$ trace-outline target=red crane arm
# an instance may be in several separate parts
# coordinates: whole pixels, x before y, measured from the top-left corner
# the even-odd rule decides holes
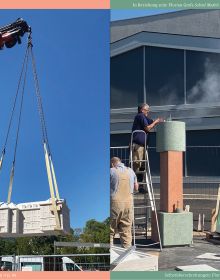
[[[0,49],[3,49],[5,45],[8,48],[10,48],[17,44],[16,43],[20,44],[21,42],[21,38],[26,32],[30,32],[31,28],[28,25],[26,21],[24,21],[21,17],[14,22],[6,26],[2,27],[0,27]]]

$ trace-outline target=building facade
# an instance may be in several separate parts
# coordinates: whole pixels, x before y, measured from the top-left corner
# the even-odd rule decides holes
[[[187,149],[184,155],[184,194],[185,204],[190,204],[194,210],[195,221],[199,213],[204,214],[206,220],[210,220],[211,209],[215,207],[216,199],[220,182],[220,10],[185,10],[170,13],[112,22],[111,27],[111,155],[119,155],[127,164],[129,159],[129,147],[132,123],[139,103],[146,102],[151,106],[151,118],[161,117],[165,119],[180,120],[186,122],[186,141]],[[160,183],[159,172],[159,156],[155,150],[156,141],[155,132],[151,132],[149,147],[150,166],[156,193],[158,193]]]

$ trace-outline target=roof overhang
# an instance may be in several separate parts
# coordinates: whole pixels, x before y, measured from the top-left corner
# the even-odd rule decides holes
[[[216,38],[201,37],[197,36],[180,35],[168,34],[152,32],[145,32],[145,31],[133,35],[115,42],[111,44],[111,57],[112,57],[142,46],[151,46],[169,48],[192,50],[209,52],[220,53],[220,39]]]

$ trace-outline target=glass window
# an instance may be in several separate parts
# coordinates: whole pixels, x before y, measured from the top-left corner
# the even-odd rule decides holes
[[[203,52],[195,51],[186,51],[186,84],[187,96],[186,103],[211,103],[220,102],[220,54]]]
[[[111,58],[110,78],[111,80],[111,108],[113,109],[118,108],[122,108],[137,107],[138,104],[144,101],[143,84],[143,47],[127,52]]]
[[[148,151],[149,158],[149,162],[151,174],[153,176],[160,176],[160,155],[157,151],[156,153],[156,148],[149,148]]]
[[[129,133],[123,133],[119,134],[111,134],[110,139],[110,146],[113,147],[125,146],[129,146],[131,139],[131,134]]]
[[[187,147],[186,154],[187,176],[220,176],[220,168],[219,170],[220,162],[220,150],[219,146],[220,130],[198,130],[196,131],[187,131],[186,137],[186,141]]]
[[[122,133],[120,134],[111,134],[110,139],[110,146],[113,147],[128,146],[130,145],[131,137],[131,133]],[[154,132],[150,132],[149,145],[149,147],[156,147],[156,133]]]
[[[4,261],[0,261],[0,267],[4,266],[6,271],[12,271],[12,262]]]
[[[146,92],[147,102],[151,105],[158,106],[171,105],[184,104],[184,51],[182,50],[154,47],[146,47],[145,55],[146,81]]]
[[[149,142],[148,146],[151,147],[156,147],[156,133],[154,132],[150,132],[149,137]]]
[[[186,145],[189,146],[219,146],[220,132],[220,130],[215,129],[212,129],[208,130],[197,130],[187,131],[186,134]]]
[[[129,146],[130,142],[130,137],[131,137],[129,133],[125,134],[124,133],[122,134],[112,134],[110,138],[111,147],[115,147],[110,149],[110,158],[115,157],[119,157],[126,166],[129,166],[129,162],[130,150],[128,146]],[[120,148],[117,148],[118,147]]]
[[[131,134],[126,133],[128,134],[112,134],[111,137],[111,147],[115,147],[110,149],[110,157],[119,157],[126,166],[129,166],[129,164],[130,148],[128,147],[130,143]],[[148,150],[150,167],[152,175],[153,176],[159,176],[160,164],[159,153],[156,152],[156,147],[155,149],[156,141],[156,135],[154,132],[150,134],[149,148]],[[117,148],[117,147],[121,147],[121,148]],[[122,148],[124,147],[126,147],[127,148]]]
[[[32,271],[41,271],[42,269],[42,264],[37,262],[23,262],[21,263],[22,271],[24,267],[28,267],[31,268]]]
[[[66,266],[66,270],[69,271],[80,271],[79,267],[73,263],[67,263],[65,264]]]
[[[219,170],[220,162],[220,149],[216,147],[202,147],[204,148],[196,147],[190,147],[192,148],[187,148],[186,161],[187,159],[187,175],[190,176],[220,176],[220,168]]]

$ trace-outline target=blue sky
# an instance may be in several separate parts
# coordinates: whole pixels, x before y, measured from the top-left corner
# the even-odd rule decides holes
[[[113,21],[125,19],[140,17],[145,16],[153,15],[157,14],[166,13],[174,11],[175,10],[169,9],[164,10],[160,9],[148,9],[150,10],[145,9],[135,10],[137,9],[132,9],[128,10],[124,9],[125,10],[119,9],[112,9],[111,12],[111,21]]]
[[[105,10],[0,10],[0,26],[10,23],[20,17],[24,18],[32,27],[34,49],[50,144],[52,152],[61,197],[66,199],[71,212],[71,227],[83,227],[86,221],[93,218],[102,221],[109,216],[109,28],[110,12]],[[30,66],[25,94],[21,128],[18,147],[12,198],[12,202],[17,203],[44,200],[49,199],[49,189],[46,173],[39,120],[31,70]],[[0,150],[3,145],[10,111],[15,93],[26,46],[27,36],[23,36],[22,45],[17,45],[13,48],[0,51],[1,68],[0,73]],[[0,175],[0,201],[6,201],[15,139],[15,126],[13,126],[6,152],[5,162]],[[19,117],[16,112],[16,122]]]

